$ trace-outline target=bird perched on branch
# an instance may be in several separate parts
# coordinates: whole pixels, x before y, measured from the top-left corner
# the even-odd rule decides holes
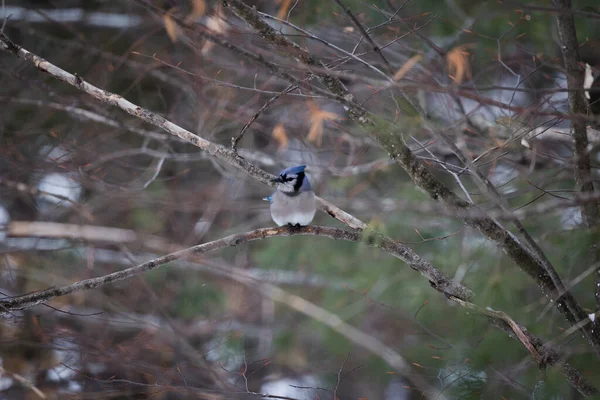
[[[307,176],[305,174],[306,165],[302,165],[284,169],[277,178],[270,180],[277,183],[277,187],[274,193],[270,196],[263,198],[270,202],[270,210],[273,221],[279,226],[287,225],[296,227],[309,225],[312,221],[316,212],[316,199]]]

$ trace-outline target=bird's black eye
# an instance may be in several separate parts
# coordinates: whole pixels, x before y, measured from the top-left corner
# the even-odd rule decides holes
[[[285,174],[283,174],[281,175],[280,176],[283,181],[285,181],[287,180],[287,178]]]

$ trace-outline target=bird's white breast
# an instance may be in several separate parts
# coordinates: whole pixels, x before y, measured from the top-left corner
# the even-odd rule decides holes
[[[289,196],[276,190],[272,197],[272,202],[270,206],[271,214],[273,221],[279,226],[290,224],[294,225],[298,224],[302,226],[309,225],[312,221],[316,212],[316,200],[313,191],[303,192],[296,196]]]

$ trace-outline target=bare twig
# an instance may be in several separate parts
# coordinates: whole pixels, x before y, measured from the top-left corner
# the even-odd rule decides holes
[[[244,126],[241,130],[239,134],[234,138],[232,138],[232,149],[235,151],[239,142],[243,136],[246,131],[251,125],[267,108],[281,97],[286,94],[298,88],[299,87],[295,85],[291,85],[284,89],[281,93],[277,94],[270,99],[256,112]]]
[[[21,384],[24,388],[31,390],[38,398],[46,400],[47,396],[31,382],[19,374],[13,373],[4,369],[4,368],[0,366],[0,373],[4,374],[9,376]]]
[[[393,68],[387,59],[383,54],[380,47],[376,44],[374,40],[369,34],[360,22],[354,15],[348,7],[343,4],[341,0],[334,0],[337,5],[343,10],[353,23],[358,29],[366,40],[370,43],[374,50],[379,56],[382,60],[386,66],[389,74],[393,74],[394,70]]]
[[[337,373],[337,377],[335,386],[333,390],[333,394],[332,399],[335,400],[337,399],[337,391],[341,382],[343,369],[350,356],[349,352],[346,357],[342,363]]]

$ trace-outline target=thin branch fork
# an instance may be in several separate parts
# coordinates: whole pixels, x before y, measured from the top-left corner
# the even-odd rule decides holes
[[[384,63],[386,65],[388,73],[393,74],[394,70],[391,64],[383,54],[379,45],[376,44],[374,40],[356,17],[350,10],[348,7],[343,4],[341,0],[334,0],[337,5],[343,10],[350,19],[354,25],[358,28],[364,38],[370,43],[373,48],[373,50],[377,53]]]
[[[297,89],[299,87],[295,85],[290,85],[281,92],[277,94],[267,101],[250,119],[243,127],[235,138],[232,138],[232,148],[235,152],[238,144],[243,137],[244,133],[248,130],[251,125],[262,113],[276,101],[281,97],[290,92]]]

